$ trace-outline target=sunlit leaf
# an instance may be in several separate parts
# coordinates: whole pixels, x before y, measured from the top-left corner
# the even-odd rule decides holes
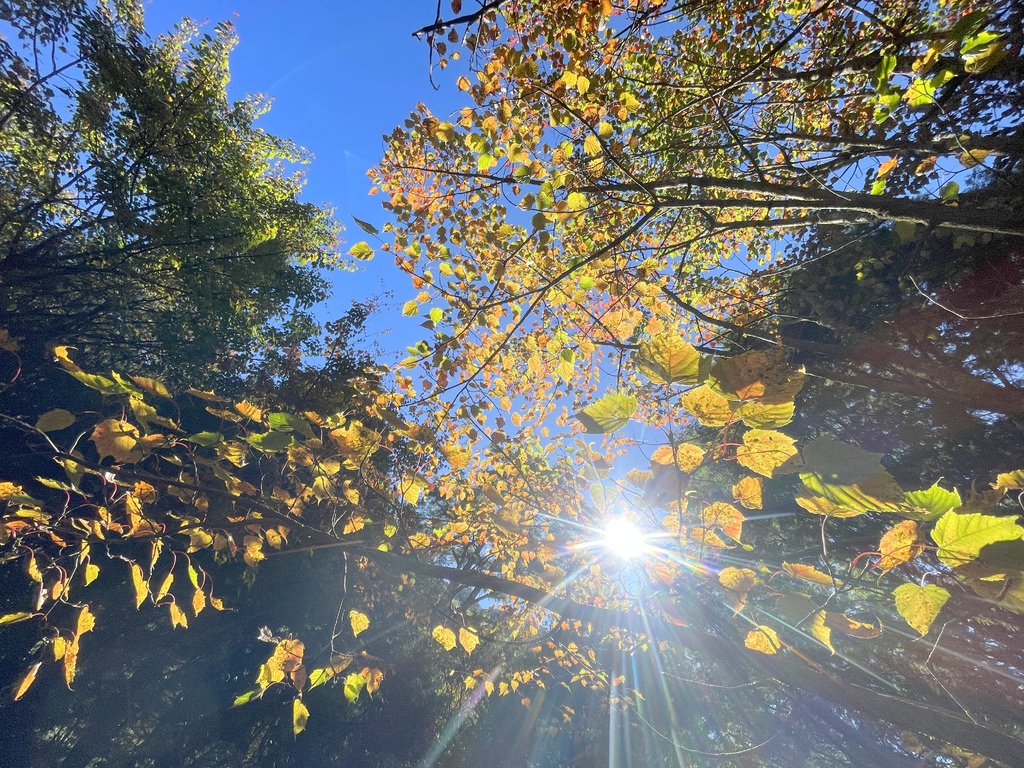
[[[174,601],[168,604],[172,628],[180,627],[184,628],[188,628],[187,616]]]
[[[84,576],[84,585],[87,586],[93,582],[98,577],[100,570],[98,566],[92,563],[88,563],[85,567]]]
[[[781,644],[776,633],[772,628],[765,625],[759,625],[756,629],[749,632],[746,636],[744,643],[746,648],[770,655],[775,654],[781,646]]]
[[[21,622],[29,619],[36,615],[34,612],[17,612],[0,616],[0,626],[3,626]]]
[[[292,717],[293,725],[293,734],[297,735],[305,729],[309,714],[308,710],[300,698],[293,699],[293,713]]]
[[[612,393],[605,396],[600,400],[576,413],[576,418],[582,422],[586,431],[590,433],[607,434],[621,429],[627,425],[637,408],[637,400],[633,396],[616,393]]]
[[[97,424],[90,438],[95,444],[101,460],[107,456],[113,457],[116,462],[130,463],[138,461],[145,456],[145,451],[139,445],[140,434],[135,426],[125,421],[114,419],[107,419]]]
[[[346,676],[344,683],[344,693],[345,697],[350,703],[354,703],[358,698],[360,693],[366,685],[366,678],[360,673],[352,673]]]
[[[977,558],[983,547],[1001,541],[1011,541],[1024,537],[1024,528],[1017,524],[1017,517],[1007,517],[988,515],[980,513],[959,514],[950,510],[940,518],[931,532],[932,539],[938,546],[938,558],[949,567],[957,567]]]
[[[997,490],[1019,490],[1024,489],[1024,470],[1016,470],[1012,472],[998,474],[996,482],[991,486]]]
[[[735,420],[734,409],[726,398],[715,392],[707,385],[702,385],[686,393],[683,398],[683,406],[690,413],[703,425],[713,427],[723,426]]]
[[[893,526],[882,536],[879,546],[880,558],[878,565],[881,573],[886,573],[894,568],[915,558],[922,551],[923,546],[918,543],[918,530],[917,523],[912,520],[907,520]]]
[[[907,506],[898,511],[902,516],[917,520],[928,521],[936,520],[947,512],[962,505],[961,497],[957,490],[948,490],[941,488],[937,482],[925,490],[906,492],[904,496]]]
[[[737,484],[732,487],[732,492],[735,500],[739,502],[743,507],[754,510],[762,508],[763,498],[762,479],[755,477],[748,476],[741,479]]]
[[[927,634],[932,624],[951,595],[948,591],[938,586],[930,584],[924,586],[909,583],[898,586],[893,592],[897,609],[900,614],[912,628],[916,630],[923,636]]]
[[[780,350],[755,350],[731,357],[717,359],[711,369],[708,384],[712,391],[730,400],[745,401],[755,399],[767,404],[782,404],[792,402],[803,386],[804,372],[793,368],[785,361],[785,356]]]
[[[697,383],[702,357],[694,346],[675,333],[667,332],[652,336],[651,338],[640,342],[639,349],[634,358],[634,362],[638,370],[651,381],[658,384]]]
[[[480,641],[479,636],[474,632],[464,627],[460,627],[458,637],[459,643],[467,653],[471,654],[478,645]],[[436,634],[434,639],[437,639]]]
[[[442,625],[437,625],[432,631],[432,635],[433,639],[445,648],[446,652],[454,649],[457,643],[456,636],[454,631]]]
[[[670,445],[660,446],[651,456],[652,463],[666,466],[675,463],[679,470],[685,473],[692,473],[704,461],[705,450],[698,446],[688,443],[676,445]]]
[[[841,587],[843,583],[841,580],[832,578],[829,574],[820,571],[812,566],[801,564],[794,564],[783,562],[782,567],[785,572],[794,577],[802,580],[828,586],[834,586]]]
[[[799,455],[795,445],[795,440],[780,432],[769,430],[751,429],[743,435],[743,445],[736,447],[736,461],[742,466],[764,476],[769,477],[793,471],[797,468]]]
[[[349,618],[352,631],[354,636],[358,636],[362,632],[369,628],[370,622],[368,616],[356,610],[349,610]]]
[[[149,594],[149,587],[144,575],[142,567],[136,563],[131,563],[130,566],[133,587],[135,592],[135,598],[136,608],[139,609]]]
[[[36,678],[37,673],[41,665],[41,661],[38,661],[33,664],[19,677],[14,686],[13,693],[13,700],[17,701],[21,699],[32,685]]]

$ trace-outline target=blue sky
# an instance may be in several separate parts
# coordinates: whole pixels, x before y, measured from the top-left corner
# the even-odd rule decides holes
[[[412,37],[412,31],[433,21],[437,3],[428,0],[309,0],[289,6],[277,0],[146,0],[146,27],[153,36],[169,29],[185,15],[200,23],[208,20],[207,31],[224,19],[234,22],[240,41],[231,59],[231,96],[240,98],[249,93],[263,93],[273,99],[273,108],[258,124],[270,133],[291,139],[313,153],[314,159],[308,170],[304,196],[309,202],[334,204],[338,218],[348,228],[344,238],[351,244],[367,237],[352,221],[352,215],[380,226],[385,220],[379,197],[369,197],[366,170],[377,162],[384,150],[381,137],[403,121],[420,100],[438,114],[447,114],[461,104],[455,83],[457,66],[434,74],[440,90],[430,86],[427,45]],[[381,254],[360,273],[337,275],[334,296],[323,312],[328,320],[346,309],[352,299],[369,297],[391,288],[398,307],[413,294],[408,277],[395,268],[389,255]],[[423,335],[417,321],[401,317],[398,309],[374,320],[371,328],[377,332],[393,326],[395,332],[375,338],[385,350],[402,350]]]

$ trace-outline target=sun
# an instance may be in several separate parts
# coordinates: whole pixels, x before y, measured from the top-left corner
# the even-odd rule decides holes
[[[601,545],[613,554],[621,559],[627,560],[636,558],[648,552],[650,548],[646,535],[629,519],[622,517],[616,517],[609,521],[604,529],[604,535],[600,542]]]

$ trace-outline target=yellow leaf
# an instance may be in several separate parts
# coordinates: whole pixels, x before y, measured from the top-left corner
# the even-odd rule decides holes
[[[775,654],[781,646],[776,633],[772,628],[761,624],[757,629],[747,633],[745,640],[745,647],[769,655]]]
[[[365,527],[365,523],[366,521],[364,517],[359,515],[356,515],[349,518],[343,529],[343,535],[346,535],[357,532]]]
[[[366,691],[372,698],[372,694],[378,690],[383,679],[384,674],[382,670],[374,668],[366,668],[361,672],[366,682]]]
[[[948,591],[940,587],[931,584],[923,586],[917,584],[909,583],[898,586],[893,592],[898,612],[909,624],[923,636],[927,634],[933,622],[950,596]]]
[[[751,429],[743,435],[743,444],[736,448],[736,461],[742,466],[764,476],[773,477],[776,473],[781,474],[796,469],[799,454],[795,446],[795,441],[783,433],[771,430]]]
[[[1016,470],[1012,472],[998,474],[996,482],[991,486],[997,490],[1017,490],[1024,489],[1024,470]]]
[[[170,618],[173,628],[180,626],[183,628],[188,628],[187,615],[179,608],[175,602],[170,602],[169,607]]]
[[[247,535],[243,539],[244,552],[243,559],[249,566],[253,567],[259,562],[266,558],[262,551],[263,540],[259,536]]]
[[[683,383],[696,384],[699,378],[702,357],[693,345],[683,339],[677,332],[666,332],[653,335],[650,339],[641,341],[634,362],[640,372],[654,383],[667,384]]]
[[[732,505],[724,502],[715,502],[704,509],[702,513],[702,521],[705,527],[709,530],[716,528],[720,529],[725,535],[739,543],[742,531],[742,525],[744,521],[744,515]]]
[[[130,564],[133,585],[136,599],[136,608],[139,609],[149,593],[149,588],[142,567],[135,562]]]
[[[17,701],[21,699],[34,682],[37,673],[41,665],[41,661],[37,661],[27,669],[19,679],[15,685],[13,693],[13,700]]]
[[[18,612],[0,616],[0,626],[3,626],[20,622],[31,618],[36,614],[32,612]]]
[[[358,636],[362,632],[369,628],[370,622],[368,616],[356,610],[350,610],[349,615],[350,623],[354,636]]]
[[[448,651],[454,650],[457,642],[454,631],[442,625],[439,625],[432,630],[432,637]]]
[[[57,636],[53,642],[53,653],[55,661],[60,661],[64,656],[66,649],[66,640],[61,636]]]
[[[478,645],[480,641],[478,635],[465,627],[460,627],[458,638],[459,639],[459,643],[466,651],[466,652],[471,654]]]
[[[145,452],[139,445],[139,433],[135,426],[128,422],[114,419],[107,419],[97,424],[90,438],[95,444],[101,460],[107,456],[113,457],[116,462],[135,462],[144,457]]]
[[[761,509],[763,502],[763,490],[762,481],[758,478],[749,476],[741,479],[737,484],[732,487],[732,491],[735,499],[744,507],[748,509]]]
[[[192,607],[194,615],[197,617],[206,606],[206,599],[205,595],[201,589],[196,588],[192,600]]]
[[[245,400],[234,405],[234,410],[241,415],[255,422],[261,422],[263,418],[263,413],[261,409]]]
[[[76,675],[77,667],[77,657],[79,650],[79,640],[77,636],[73,636],[71,642],[67,644],[65,650],[63,658],[64,664],[64,675],[67,687],[70,687]]]
[[[87,605],[82,608],[77,620],[76,629],[76,634],[80,636],[92,630],[95,625],[95,616],[91,614]]]
[[[590,156],[596,156],[602,153],[603,149],[602,145],[598,137],[591,133],[585,139],[583,147],[585,153]]]
[[[461,76],[457,79],[456,84],[459,90],[466,91],[470,90],[470,82],[468,78],[464,76]]]
[[[429,547],[431,543],[431,540],[429,536],[421,532],[413,534],[409,538],[409,544],[415,549],[423,549]]]
[[[913,559],[923,550],[923,546],[918,544],[918,527],[916,522],[912,520],[907,520],[893,526],[882,536],[879,547],[881,557],[878,564],[882,574],[886,573],[896,567]]]
[[[158,602],[169,592],[173,582],[173,573],[169,572],[161,584],[155,595],[155,601]]]
[[[86,565],[84,575],[84,584],[87,586],[98,577],[100,570],[97,565],[90,563]]]
[[[726,398],[714,392],[706,385],[702,385],[691,390],[683,396],[683,407],[696,418],[703,425],[713,427],[723,426],[736,419],[733,410]]]
[[[811,566],[800,564],[791,564],[783,561],[782,567],[785,572],[796,578],[818,584],[829,586],[833,586],[833,580],[828,574],[820,571]],[[835,579],[835,586],[842,586],[842,581]]]
[[[67,410],[58,408],[49,411],[41,415],[35,424],[35,428],[41,431],[46,432],[58,431],[66,428],[75,423],[75,416]]]
[[[685,443],[675,446],[669,445],[661,446],[652,454],[651,459],[653,463],[666,466],[671,465],[674,461],[679,470],[685,473],[691,473],[704,462],[705,450],[696,445]]]
[[[293,704],[293,734],[297,735],[305,729],[309,714],[308,710],[300,698],[295,698]]]

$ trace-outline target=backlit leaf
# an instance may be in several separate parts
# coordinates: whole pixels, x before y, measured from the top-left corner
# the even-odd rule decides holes
[[[460,644],[466,652],[471,654],[480,642],[478,635],[465,627],[460,627],[458,638]]]
[[[785,434],[771,430],[751,429],[743,435],[743,444],[736,448],[736,461],[742,466],[766,477],[773,477],[776,473],[781,474],[796,470],[798,455],[794,440]]]
[[[21,699],[32,685],[36,678],[37,673],[41,665],[41,661],[38,661],[33,664],[20,676],[15,684],[13,691],[13,700],[17,701]]]
[[[0,616],[0,626],[3,626],[21,622],[29,619],[36,615],[34,612],[16,612]]]
[[[442,625],[437,625],[432,631],[432,637],[449,652],[455,648],[457,641],[454,631]]]
[[[755,399],[768,404],[781,404],[791,402],[803,387],[804,373],[791,367],[786,361],[784,353],[775,349],[763,351],[751,351],[736,356],[717,359],[711,369],[708,384],[712,391],[728,399],[745,401]]]
[[[704,461],[705,450],[695,444],[684,443],[677,445],[670,445],[660,446],[651,456],[651,463],[667,466],[675,463],[679,470],[685,473],[692,473]]]
[[[142,567],[136,563],[131,563],[130,567],[133,587],[135,592],[136,608],[139,609],[149,593],[149,588]]]
[[[694,346],[675,333],[665,332],[640,342],[639,349],[634,358],[634,362],[640,372],[654,383],[663,384],[690,383],[694,384],[698,381],[701,356]]]
[[[929,488],[925,490],[906,492],[904,495],[906,506],[898,512],[903,516],[916,520],[929,521],[937,519],[947,512],[962,505],[961,497],[956,489],[950,491],[943,488],[936,482]]]
[[[293,734],[297,735],[305,729],[309,714],[308,710],[300,698],[293,699]]]
[[[923,636],[927,634],[932,624],[951,595],[948,591],[938,586],[930,584],[923,586],[916,584],[909,583],[898,586],[893,592],[897,609],[901,616],[916,630]]]
[[[181,628],[188,628],[187,616],[174,601],[168,604],[172,628],[183,627]]]
[[[812,566],[801,564],[794,564],[783,562],[782,567],[785,572],[794,577],[802,580],[828,586],[833,586],[833,579],[828,574],[818,570]],[[836,579],[834,583],[838,587],[842,587],[842,581]]]
[[[605,396],[600,400],[576,413],[576,418],[582,422],[587,433],[607,434],[621,429],[627,425],[637,408],[637,400],[633,396],[616,393],[612,393]]]
[[[90,438],[95,444],[101,460],[107,456],[113,457],[116,462],[135,462],[141,459],[146,454],[139,444],[140,435],[136,427],[128,422],[115,419],[107,419],[97,424]]]
[[[1024,537],[1024,528],[1017,524],[1017,517],[1008,517],[996,516],[979,513],[960,514],[949,510],[936,524],[931,533],[932,540],[938,545],[938,558],[949,567],[957,567],[977,558],[982,548],[999,541],[1011,541]]]
[[[88,563],[85,567],[84,574],[84,585],[88,586],[90,584],[98,577],[100,570],[98,566],[92,563]]]
[[[1024,470],[1016,470],[1012,472],[998,474],[996,482],[991,486],[997,490],[1017,490],[1024,489]]]
[[[765,625],[760,625],[757,629],[750,631],[746,636],[744,644],[749,649],[770,655],[775,654],[781,646],[777,634],[772,628]]]
[[[762,509],[763,497],[762,482],[760,478],[748,476],[741,479],[737,484],[732,487],[732,492],[735,500],[739,502],[742,506],[748,509]]]
[[[879,545],[880,559],[877,566],[883,574],[902,564],[907,562],[916,557],[922,551],[923,546],[918,544],[918,530],[917,523],[912,520],[906,520],[890,528],[882,537]]]
[[[690,413],[703,425],[713,427],[723,426],[735,420],[734,410],[727,399],[711,390],[707,385],[702,385],[686,393],[683,398],[683,406]]]
[[[366,685],[366,678],[360,673],[352,673],[345,677],[344,686],[344,694],[346,698],[350,703],[354,703],[358,698],[360,693]]]
[[[353,635],[357,636],[368,628],[370,624],[368,616],[356,610],[350,610],[349,615],[350,624],[352,629]]]

